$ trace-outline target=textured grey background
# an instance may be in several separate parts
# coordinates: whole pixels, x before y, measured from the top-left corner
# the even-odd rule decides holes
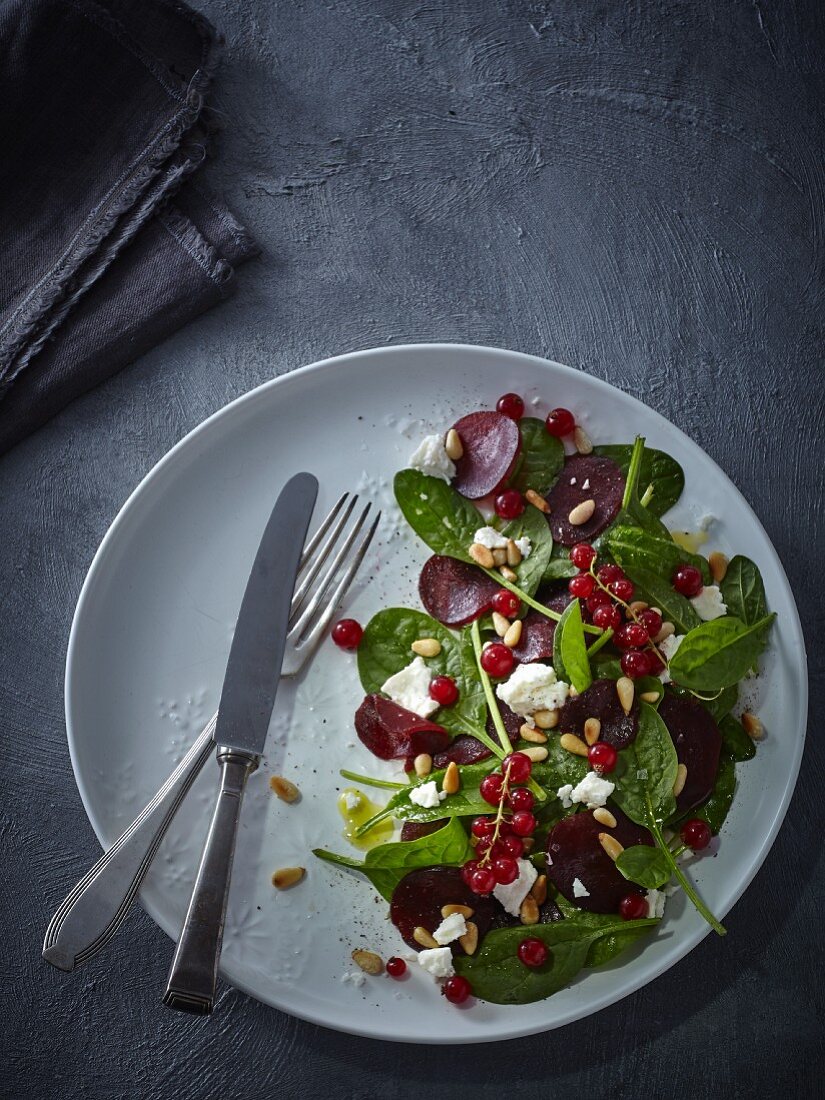
[[[726,941],[710,937],[670,973],[590,1021],[505,1046],[427,1051],[344,1037],[292,1020],[227,989],[211,1021],[174,1016],[159,1006],[171,944],[140,911],[110,951],[73,977],[56,973],[39,960],[42,930],[54,906],[99,853],[72,779],[62,720],[62,672],[72,611],[93,552],[131,488],[171,446],[212,411],[269,377],[330,354],[390,342],[441,339],[496,344],[568,361],[638,395],[689,432],[744,490],[787,564],[811,645],[812,715],[823,712],[823,662],[812,642],[824,619],[821,577],[823,434],[823,6],[820,0],[560,0],[550,3],[209,0],[202,5],[229,40],[214,100],[228,127],[209,175],[264,246],[263,257],[240,271],[238,296],[84,399],[0,462],[0,718],[3,806],[2,1094],[9,1097],[156,1098],[498,1096],[522,1087],[538,1097],[573,1091],[592,1097],[763,1097],[793,1086],[821,1096],[823,856],[822,740],[811,736],[791,813],[761,873],[729,917]]]

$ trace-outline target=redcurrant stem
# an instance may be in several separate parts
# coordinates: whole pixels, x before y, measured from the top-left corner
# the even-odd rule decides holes
[[[608,586],[603,583],[597,575],[594,567],[596,559],[593,560],[588,571],[598,587],[608,594],[610,597],[623,607],[626,613],[634,623],[640,621],[635,611],[632,610],[629,605],[611,592]],[[646,648],[652,648],[659,658],[664,661],[666,667],[669,667],[669,662],[663,656],[658,648],[650,638]],[[601,645],[595,644],[588,651],[588,656],[598,651],[607,639],[603,641],[600,638]],[[607,632],[612,637],[613,632],[611,627]]]
[[[485,573],[498,583],[514,593],[525,603],[546,617],[558,622],[561,618],[561,614],[547,607],[534,599],[516,585],[505,578],[500,574],[491,570],[485,569]],[[600,629],[589,624],[584,624],[584,632],[599,636],[603,633]]]
[[[483,865],[490,861],[492,850],[499,837],[504,815],[504,807],[507,796],[509,792],[510,768],[509,765],[503,772],[504,781],[501,790],[501,797],[497,807],[494,831],[489,845],[485,854],[479,862]]]
[[[396,790],[404,789],[409,785],[363,775],[343,769],[339,773],[342,777],[359,783],[363,785],[372,787]]]

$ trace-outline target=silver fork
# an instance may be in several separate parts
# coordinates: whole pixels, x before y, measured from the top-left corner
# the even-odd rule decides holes
[[[89,960],[111,940],[124,920],[173,817],[200,770],[216,748],[212,737],[217,717],[215,713],[159,791],[126,830],[71,891],[53,915],[45,934],[43,958],[60,970],[70,971]],[[339,602],[344,598],[361,564],[381,519],[380,511],[366,528],[371,505],[367,504],[350,524],[359,497],[344,493],[307,543],[301,558],[291,609],[290,624],[281,677],[292,677],[302,670],[322,639]]]

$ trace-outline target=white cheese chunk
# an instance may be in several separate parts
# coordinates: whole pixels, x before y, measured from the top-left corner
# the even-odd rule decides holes
[[[473,541],[478,544],[492,550],[497,549],[506,549],[508,541],[507,537],[502,535],[501,533],[491,526],[486,526],[476,530]]]
[[[648,917],[653,918],[661,919],[664,913],[666,898],[665,893],[655,889],[649,889],[646,893],[646,900],[648,904]]]
[[[423,808],[434,808],[447,798],[446,792],[438,790],[435,780],[431,780],[427,782],[414,787],[410,791],[409,798],[411,802]]]
[[[362,797],[360,793],[351,791],[345,791],[343,798],[345,806],[348,811],[352,811],[358,808],[362,802]]]
[[[582,898],[589,897],[590,893],[579,878],[575,878],[573,882],[573,896],[576,898]]]
[[[670,635],[657,645],[668,662],[672,659],[684,639],[686,635]],[[664,683],[668,683],[672,681],[666,668],[660,674],[659,678]]]
[[[425,718],[432,714],[440,705],[428,695],[432,676],[422,656],[417,656],[410,664],[389,678],[381,687],[381,691],[390,697],[393,702]]]
[[[467,933],[466,921],[463,915],[459,913],[450,913],[440,924],[433,933],[433,937],[439,945],[444,946],[458,939]]]
[[[532,544],[530,538],[526,536],[522,537],[522,538],[514,540],[515,544],[521,553],[523,559],[527,559],[529,557],[532,550]]]
[[[518,715],[527,719],[528,723],[533,725],[532,716],[538,710],[556,710],[563,704],[569,693],[569,684],[557,680],[555,671],[551,666],[537,663],[519,664],[508,680],[496,687],[496,695]]]
[[[705,585],[698,594],[689,600],[702,621],[711,621],[726,614],[727,608],[722,598],[720,587],[713,585]]]
[[[418,953],[418,964],[435,978],[447,978],[454,974],[451,949],[447,946],[429,949],[424,949]]]
[[[562,802],[563,808],[568,810],[572,805],[572,801],[571,797],[573,790],[573,784],[567,784],[557,789],[557,796]]]
[[[409,463],[410,467],[426,475],[436,477],[450,482],[455,475],[456,471],[454,463],[448,456],[441,436],[433,434],[425,437],[410,458]]]
[[[607,800],[615,789],[615,784],[603,778],[594,771],[590,771],[569,794],[571,803],[584,803],[590,809],[605,805]]]
[[[513,882],[507,885],[497,884],[493,890],[493,895],[510,915],[519,916],[521,905],[539,875],[530,860],[518,859],[519,875]]]

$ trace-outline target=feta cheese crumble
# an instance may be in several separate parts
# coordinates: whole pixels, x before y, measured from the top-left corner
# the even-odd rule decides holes
[[[518,917],[522,903],[532,887],[538,875],[537,870],[529,860],[518,859],[519,875],[513,882],[507,885],[497,884],[493,890],[493,895],[510,915]]]
[[[410,802],[423,808],[434,808],[438,806],[440,802],[446,799],[447,795],[445,791],[439,791],[435,779],[414,787],[410,791],[409,796]]]
[[[351,984],[356,988],[363,986],[366,981],[366,974],[358,969],[357,971],[345,972],[341,977],[342,984]]]
[[[657,645],[668,662],[672,659],[684,639],[686,635],[670,635]],[[664,683],[668,683],[672,681],[666,668],[660,674],[659,678]]]
[[[532,548],[532,544],[530,538],[526,536],[514,541],[521,554],[523,559],[527,559],[530,555]]]
[[[592,809],[605,805],[607,800],[616,788],[614,783],[601,777],[595,771],[589,771],[576,787],[567,793],[571,803],[585,803],[588,809]]]
[[[509,540],[492,526],[486,526],[476,530],[473,542],[492,550],[497,549],[506,549]]]
[[[455,465],[446,452],[444,441],[441,436],[433,434],[424,438],[409,460],[409,466],[426,475],[440,478],[449,483],[455,475],[456,471]]]
[[[648,917],[660,919],[663,917],[666,899],[666,895],[662,892],[656,889],[649,889],[646,893],[646,900],[648,904]]]
[[[568,810],[572,805],[572,801],[571,797],[573,790],[573,784],[567,784],[557,789],[557,796],[562,802],[563,808]]]
[[[345,791],[343,796],[345,806],[348,811],[352,811],[358,808],[362,802],[362,797],[359,793],[351,791]]]
[[[418,964],[435,978],[447,978],[454,974],[451,949],[447,946],[429,949],[424,949],[418,953]]]
[[[575,878],[573,882],[573,896],[576,898],[582,898],[589,897],[590,893],[579,878]]]
[[[534,725],[531,715],[540,710],[557,710],[567,698],[570,689],[567,683],[557,680],[555,670],[550,666],[539,663],[519,664],[508,680],[496,686],[496,696],[518,715],[525,718],[530,725]]]
[[[400,706],[415,713],[425,719],[437,709],[439,704],[429,696],[429,688],[432,677],[429,669],[421,656],[417,656],[410,664],[389,678],[381,687],[381,691],[389,696],[391,700]]]
[[[722,598],[720,587],[714,585],[705,585],[699,593],[689,600],[702,621],[710,621],[726,615],[727,608]]]
[[[433,933],[433,937],[440,946],[446,945],[458,939],[467,933],[466,921],[463,915],[459,913],[452,913],[442,920],[440,924]]]

